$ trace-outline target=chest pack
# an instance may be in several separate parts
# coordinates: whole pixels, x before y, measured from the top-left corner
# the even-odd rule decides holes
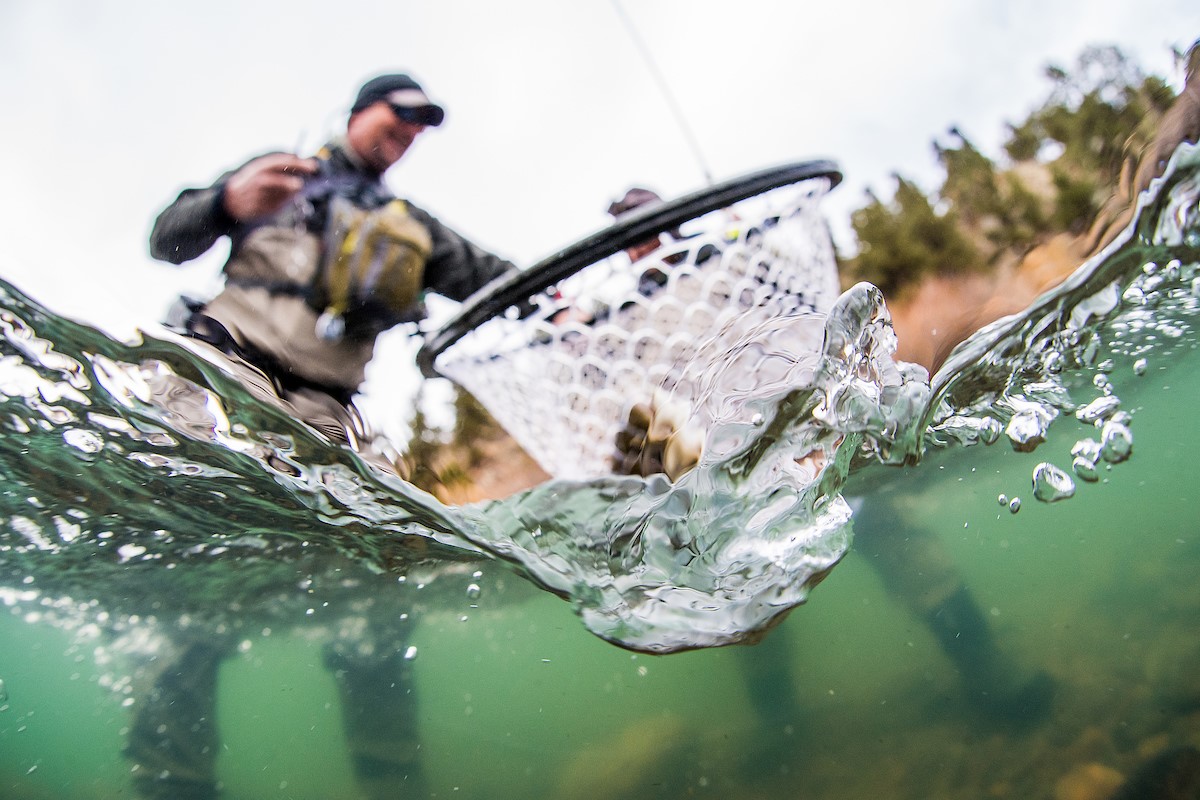
[[[336,339],[344,336],[370,336],[394,324],[419,318],[424,314],[421,299],[425,266],[432,250],[432,240],[428,229],[410,215],[408,204],[398,198],[372,209],[361,208],[344,197],[335,195],[330,198],[323,241],[323,256],[311,297],[315,308],[321,312],[318,333],[324,338]]]

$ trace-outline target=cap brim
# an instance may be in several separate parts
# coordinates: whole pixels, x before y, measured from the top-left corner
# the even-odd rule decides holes
[[[388,104],[392,110],[399,119],[405,122],[434,127],[439,126],[444,118],[444,112],[440,107],[433,105],[414,107],[407,107]]]
[[[396,90],[387,95],[386,100],[396,115],[402,120],[430,126],[439,126],[444,120],[444,110],[439,106],[433,103],[420,89],[411,88]]]

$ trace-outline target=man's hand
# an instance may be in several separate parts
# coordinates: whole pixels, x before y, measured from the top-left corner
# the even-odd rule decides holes
[[[303,159],[292,154],[280,153],[263,156],[253,160],[233,174],[226,183],[224,195],[224,207],[231,217],[240,222],[248,221],[277,212],[302,189],[305,177],[317,173],[317,163],[315,159]]]

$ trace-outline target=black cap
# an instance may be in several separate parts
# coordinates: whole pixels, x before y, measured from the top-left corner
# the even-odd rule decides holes
[[[362,110],[380,101],[386,102],[401,120],[436,127],[444,121],[444,109],[431,101],[417,82],[407,74],[389,74],[376,77],[366,82],[359,91],[351,110],[352,114]]]

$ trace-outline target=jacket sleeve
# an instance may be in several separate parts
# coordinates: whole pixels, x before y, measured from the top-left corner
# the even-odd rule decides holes
[[[426,266],[424,284],[427,289],[453,300],[462,301],[494,279],[517,268],[514,264],[482,249],[451,229],[423,210],[410,205],[410,213],[430,230],[432,241],[432,251]]]
[[[232,235],[238,224],[226,211],[224,205],[224,187],[229,179],[239,168],[223,173],[209,188],[185,188],[174,201],[158,215],[150,234],[150,252],[153,258],[175,264],[180,264],[200,256],[213,246],[221,236]]]

